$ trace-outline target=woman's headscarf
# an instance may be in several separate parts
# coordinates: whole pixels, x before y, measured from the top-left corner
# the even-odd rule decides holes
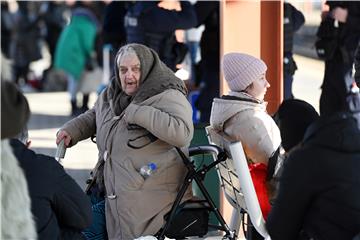
[[[177,77],[175,75],[159,58],[158,54],[153,50],[141,44],[129,44],[120,48],[115,58],[115,76],[112,80],[110,85],[107,90],[107,95],[112,103],[112,108],[116,115],[118,115],[132,102],[139,103],[151,97],[161,93],[169,89],[175,89],[181,92],[185,95],[187,94],[187,90],[183,81]],[[119,70],[117,65],[118,61],[125,49],[129,47],[133,49],[139,59],[141,72],[139,87],[135,95],[131,96],[128,95],[122,90],[119,75]]]

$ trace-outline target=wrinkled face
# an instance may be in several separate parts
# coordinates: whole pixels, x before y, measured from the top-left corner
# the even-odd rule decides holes
[[[270,85],[266,79],[265,74],[263,74],[260,78],[256,80],[245,90],[246,92],[259,100],[263,101],[267,90],[270,86]]]
[[[119,74],[121,86],[124,92],[128,95],[133,96],[137,91],[139,87],[141,74],[140,67],[140,62],[136,54],[128,54],[123,56],[119,62]]]

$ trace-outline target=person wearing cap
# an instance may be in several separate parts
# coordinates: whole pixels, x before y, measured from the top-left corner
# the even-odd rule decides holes
[[[268,186],[269,188],[269,196],[271,203],[276,197],[278,188],[278,184],[281,174],[283,170],[283,166],[291,152],[301,147],[302,140],[308,127],[319,118],[319,115],[312,105],[302,100],[298,99],[287,99],[282,102],[274,116],[275,120],[279,127],[282,141],[281,145],[284,151],[282,152],[273,164],[269,162],[268,173],[267,177],[270,182]]]
[[[17,88],[13,83],[1,80],[1,232],[0,239],[36,239],[37,236],[34,219],[31,212],[31,204],[25,176],[16,159],[9,144],[9,138],[16,136],[21,130],[29,118],[29,106],[25,97]]]
[[[230,89],[229,93],[219,98],[214,98],[210,118],[210,124],[215,130],[223,132],[229,136],[235,141],[241,141],[247,158],[249,163],[249,169],[259,201],[262,212],[265,219],[270,209],[270,205],[266,185],[267,167],[269,159],[276,153],[281,141],[280,133],[279,129],[273,119],[266,111],[266,102],[264,102],[264,97],[270,85],[266,79],[267,66],[261,59],[242,53],[228,53],[223,57],[222,64],[222,70],[226,81]],[[252,235],[257,235],[255,230]]]
[[[360,99],[359,90],[353,82],[345,93],[344,91],[341,96],[347,96],[337,99],[339,106],[326,114],[321,116],[307,128],[300,147],[291,152],[284,164],[280,179],[278,193],[267,219],[266,225],[271,238],[280,240],[297,239],[338,240],[336,239],[352,240],[360,231]],[[289,142],[287,147],[291,147],[295,141],[284,135],[284,140]],[[286,125],[291,122],[280,121],[280,125]],[[306,117],[298,113],[299,118]],[[289,111],[287,115],[296,113]]]

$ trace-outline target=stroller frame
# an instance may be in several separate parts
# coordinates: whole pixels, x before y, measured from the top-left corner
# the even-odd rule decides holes
[[[187,174],[180,189],[180,190],[170,211],[169,216],[162,229],[158,233],[156,237],[160,240],[164,240],[165,238],[166,230],[169,228],[184,195],[190,184],[194,181],[196,182],[202,194],[203,194],[204,200],[209,206],[209,210],[214,213],[216,217],[220,224],[220,226],[216,225],[208,225],[212,228],[226,232],[224,238],[231,240],[235,240],[237,236],[236,237],[235,231],[232,231],[227,224],[222,216],[203,183],[204,178],[208,171],[209,171],[221,162],[225,161],[227,157],[226,153],[220,148],[214,145],[208,145],[204,146],[193,147],[189,148],[189,153],[190,157],[201,154],[216,154],[216,160],[209,165],[205,165],[196,171],[194,163],[178,148],[176,148],[184,163],[188,170]]]
[[[244,227],[244,213],[248,216],[246,239],[252,239],[252,231],[248,231],[253,228],[266,240],[271,240],[265,226],[265,222],[261,211],[259,203],[252,180],[243,148],[241,142],[231,140],[225,133],[214,130],[212,127],[206,127],[207,136],[210,145],[194,147],[189,148],[189,156],[211,154],[213,158],[214,162],[208,165],[203,165],[200,169],[196,170],[194,164],[178,147],[177,150],[189,172],[186,176],[165,223],[156,236],[160,240],[165,239],[166,232],[175,216],[176,212],[187,189],[192,182],[195,181],[204,197],[204,201],[208,203],[210,211],[214,213],[220,224],[219,226],[207,225],[225,233],[222,239],[226,239],[233,240],[237,239],[241,223]],[[205,187],[203,181],[207,172],[215,167],[216,168],[225,199],[229,202],[233,209],[230,225],[227,224]]]

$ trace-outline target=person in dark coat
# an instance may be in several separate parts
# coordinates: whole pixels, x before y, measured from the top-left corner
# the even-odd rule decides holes
[[[126,33],[124,25],[124,19],[126,12],[126,7],[128,3],[124,1],[113,1],[105,7],[105,12],[103,24],[102,28],[104,40],[104,44],[110,44],[116,54],[118,49],[126,43]]]
[[[274,156],[269,159],[267,180],[271,182],[268,184],[270,200],[272,203],[276,197],[278,186],[278,182],[282,172],[284,163],[293,151],[301,147],[303,138],[308,127],[319,118],[319,115],[313,106],[303,100],[297,99],[287,99],[282,102],[274,116],[275,121],[279,127],[281,138],[281,146],[283,149],[280,154]]]
[[[43,13],[39,7],[41,3],[33,1],[18,1],[18,9],[14,17],[12,37],[10,45],[10,57],[13,61],[14,74],[15,82],[19,85],[21,77],[26,84],[29,71],[30,63],[37,60],[41,59],[42,57],[40,41],[42,37],[41,34],[41,27],[40,23],[42,19],[42,15]]]
[[[329,7],[330,12],[327,14],[323,13],[324,18],[329,17],[337,21],[338,27],[338,37],[336,46],[332,47],[334,49],[333,57],[325,61],[325,68],[324,77],[322,85],[322,92],[320,98],[320,113],[321,115],[330,113],[334,111],[342,108],[340,99],[343,99],[346,88],[344,79],[350,78],[354,59],[354,53],[360,39],[360,6],[359,2],[353,1],[327,1],[326,3]]]
[[[354,63],[355,65],[355,80],[358,86],[360,86],[360,39],[359,42],[355,55]]]
[[[194,6],[198,18],[197,26],[204,24],[205,28],[200,41],[201,57],[200,67],[201,71],[201,80],[200,84],[201,88],[199,96],[195,104],[200,113],[200,123],[209,123],[211,111],[212,102],[215,97],[219,97],[220,79],[219,75],[220,73],[220,46],[219,15],[219,10],[220,4],[216,1],[198,1]]]
[[[37,235],[35,227],[35,223],[31,209],[31,205],[28,188],[24,174],[15,157],[9,144],[9,139],[14,137],[21,132],[29,117],[29,105],[25,97],[13,82],[4,81],[1,76],[1,158],[0,156],[1,174],[0,182],[1,188],[1,224],[0,239],[37,239]]]
[[[345,93],[341,93],[344,98],[338,100],[343,108],[321,117],[308,127],[302,142],[302,146],[291,153],[284,165],[282,174],[280,178],[279,192],[270,212],[266,223],[268,231],[272,239],[280,240],[297,239],[336,240],[352,240],[360,230],[360,180],[359,176],[360,168],[360,96],[357,86],[352,84],[352,88]]]
[[[126,14],[128,3],[127,1],[112,1],[105,7],[104,14],[104,18],[102,26],[103,46],[103,52],[105,48],[109,53],[109,59],[108,57],[109,65],[103,67],[104,72],[109,70],[109,78],[114,77],[114,62],[115,56],[117,52],[120,47],[126,44],[126,32],[124,24],[124,19]],[[101,89],[105,88],[107,86],[107,82],[105,83],[103,82]],[[103,53],[104,58],[107,55]]]
[[[360,240],[360,231],[359,234],[355,236],[352,240]]]
[[[82,239],[81,231],[90,225],[92,221],[91,205],[90,200],[74,180],[67,174],[62,166],[52,157],[36,153],[28,148],[27,131],[25,130],[17,137],[20,139],[11,139],[10,144],[21,168],[23,169],[28,186],[31,202],[31,207],[34,217],[39,240],[58,239]]]
[[[186,51],[186,45],[178,44],[175,35],[175,30],[180,29],[189,29],[195,26],[196,22],[196,17],[194,9],[190,2],[186,1],[180,1],[181,10],[179,11],[168,9],[161,5],[161,3],[166,1],[135,1],[133,4],[129,5],[125,19],[125,25],[127,37],[127,43],[138,43],[143,44],[151,48],[157,52],[160,58],[171,70],[176,71],[176,65],[182,62],[181,58],[185,57]]]
[[[12,15],[9,10],[9,3],[5,1],[0,1],[1,7],[1,23],[0,21],[1,27],[1,51],[3,55],[7,58],[11,57],[10,56],[10,52],[9,54],[11,40],[12,28],[13,20],[11,15]]]
[[[284,99],[289,99],[294,97],[292,91],[293,76],[297,68],[296,62],[293,58],[293,40],[295,32],[299,30],[301,26],[305,23],[305,19],[303,14],[297,9],[292,5],[290,3],[284,2],[284,57],[283,61],[284,79]]]

